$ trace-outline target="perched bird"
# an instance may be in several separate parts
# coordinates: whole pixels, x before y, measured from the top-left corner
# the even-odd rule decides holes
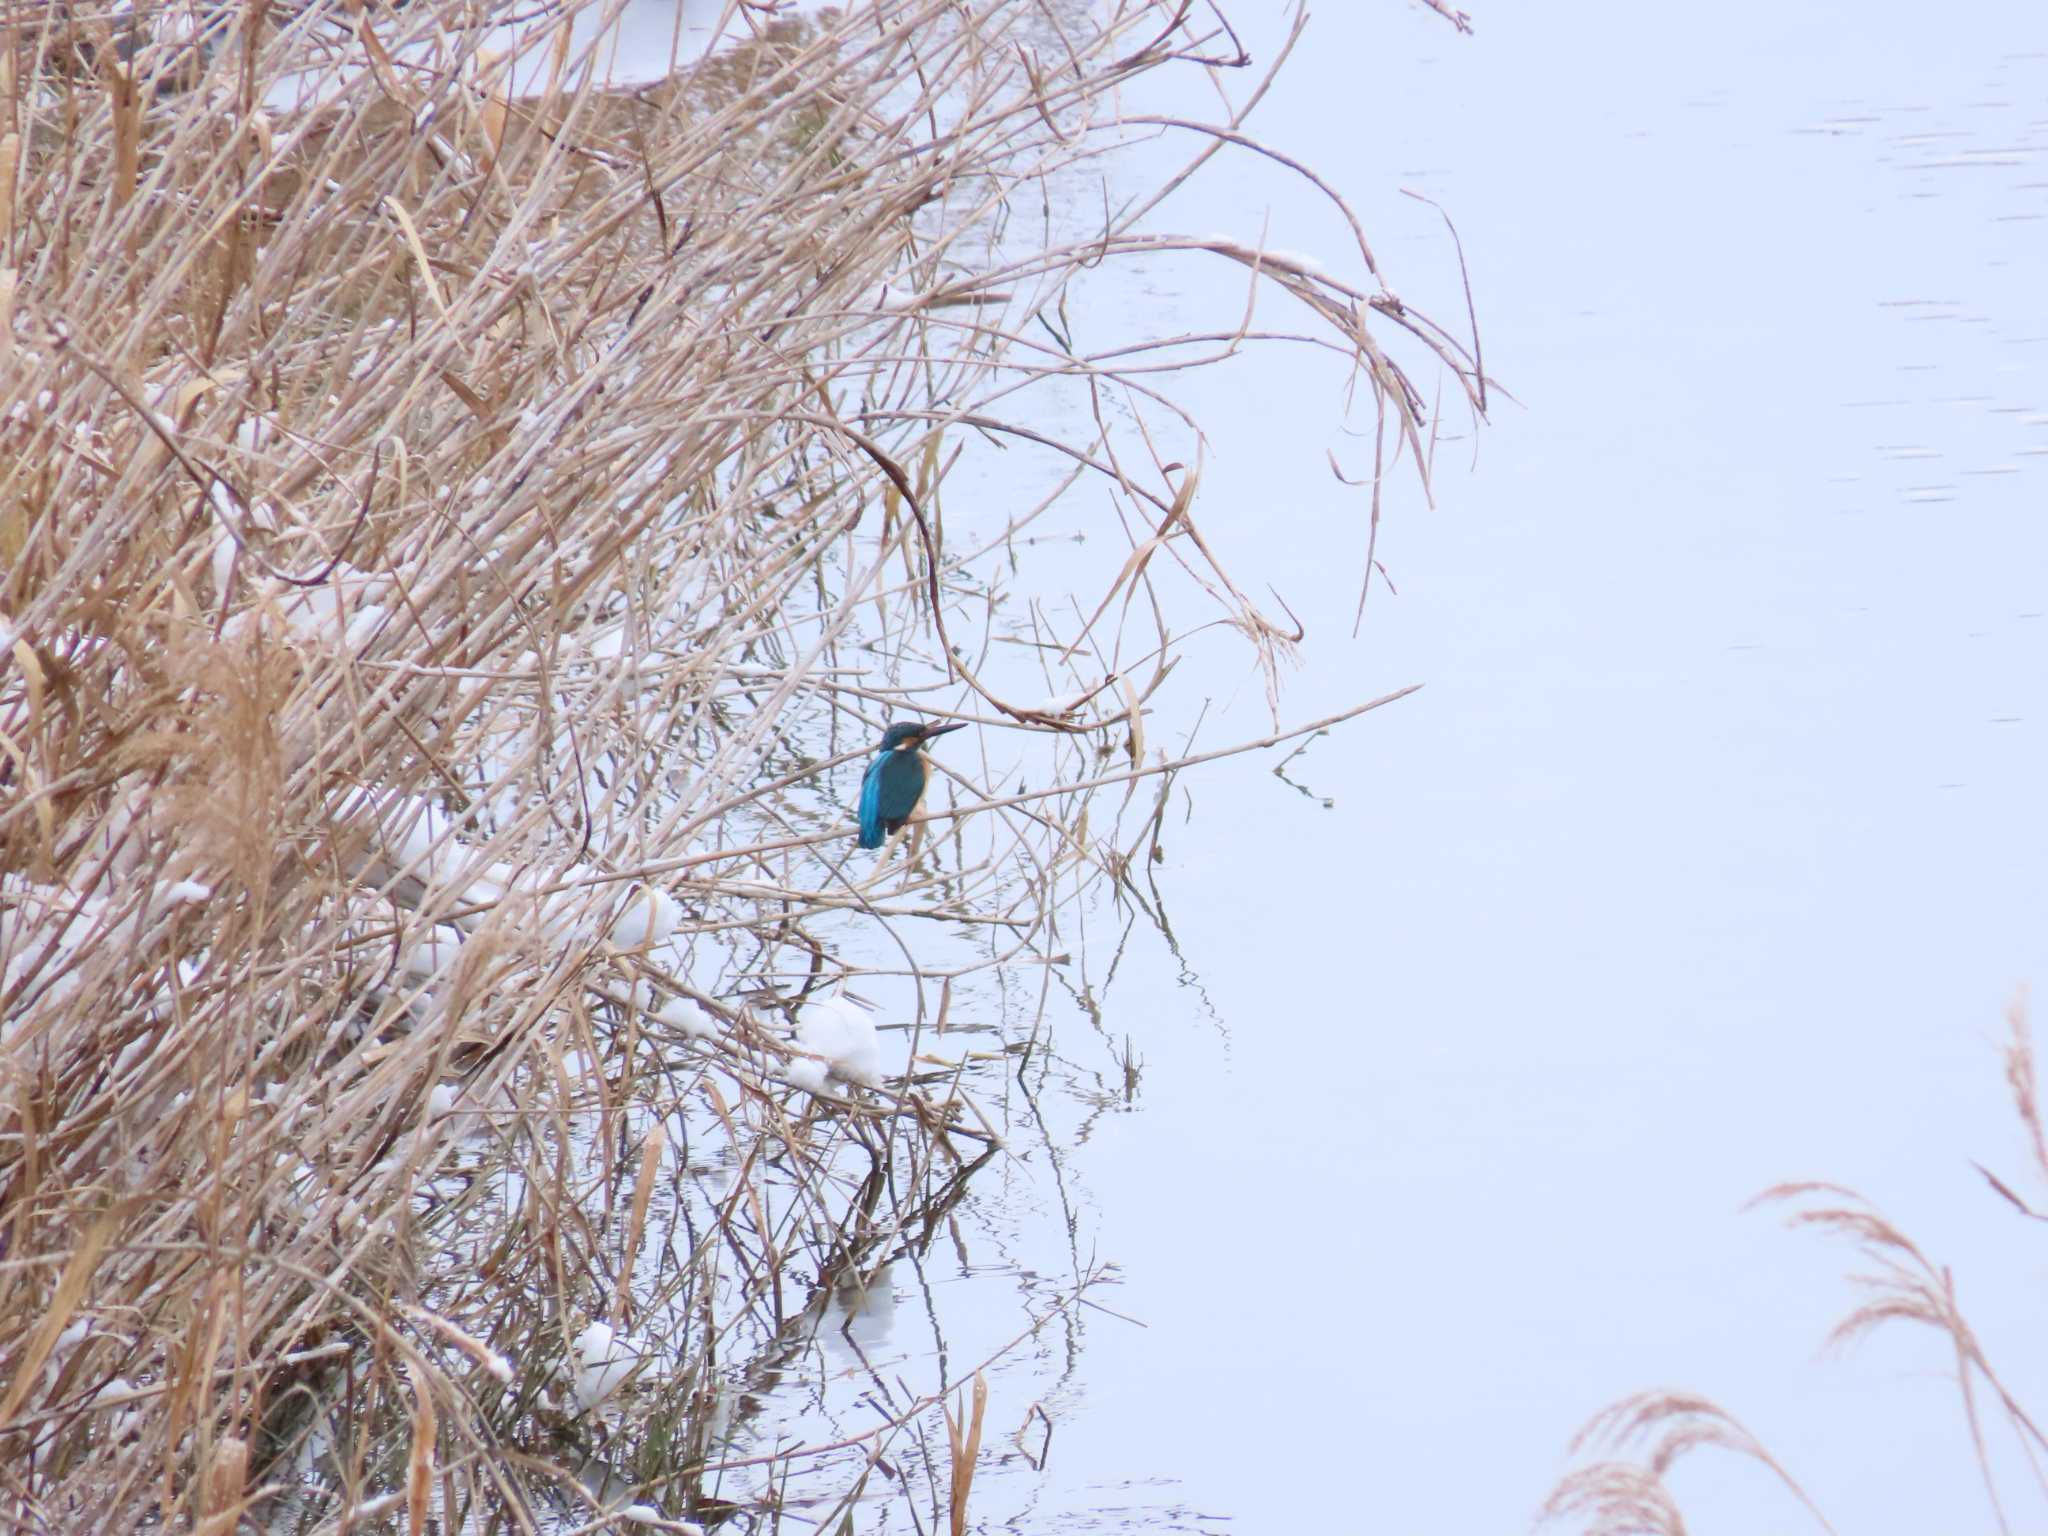
[[[939,735],[961,728],[966,722],[933,725],[921,722],[894,722],[887,727],[874,757],[864,775],[859,806],[860,848],[879,849],[888,835],[896,833],[915,812],[925,791],[929,771],[922,748]]]

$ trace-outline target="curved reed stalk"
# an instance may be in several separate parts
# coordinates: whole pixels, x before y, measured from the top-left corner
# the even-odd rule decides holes
[[[1788,1227],[1817,1232],[1850,1245],[1862,1265],[1852,1279],[1864,1299],[1831,1330],[1830,1345],[1848,1345],[1876,1331],[1903,1325],[1931,1332],[1952,1363],[1959,1404],[1991,1514],[2002,1533],[2017,1529],[2008,1511],[2010,1492],[2001,1486],[1985,1423],[2001,1424],[2020,1455],[2034,1500],[2048,1502],[2048,1435],[1987,1354],[1959,1304],[1953,1275],[1863,1196],[1839,1185],[1807,1182],[1775,1186],[1752,1202],[1785,1207]],[[1821,1532],[1835,1530],[1810,1494],[1755,1436],[1718,1405],[1695,1394],[1653,1390],[1608,1406],[1573,1439],[1572,1453],[1589,1458],[1560,1481],[1543,1508],[1542,1521],[1570,1524],[1594,1536],[1684,1536],[1683,1508],[1666,1481],[1672,1467],[1702,1448],[1727,1452],[1764,1468]],[[2030,1181],[2048,1183],[2048,1132],[2041,1115],[2035,1054],[2024,996],[2009,1007],[2005,1073],[2031,1158]],[[2029,1220],[2047,1220],[1997,1175],[1977,1165],[1994,1192]]]

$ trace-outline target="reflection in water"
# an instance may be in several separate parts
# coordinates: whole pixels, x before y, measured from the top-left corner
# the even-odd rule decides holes
[[[889,1346],[896,1322],[897,1302],[893,1264],[885,1264],[872,1275],[849,1274],[836,1285],[820,1320],[818,1336],[830,1364],[841,1367],[856,1365],[863,1369],[875,1369],[876,1358]]]

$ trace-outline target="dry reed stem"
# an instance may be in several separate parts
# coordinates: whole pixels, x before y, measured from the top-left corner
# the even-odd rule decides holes
[[[412,1379],[414,1415],[406,1486],[409,1536],[423,1536],[426,1527],[432,1492],[437,1425],[437,1419],[430,1389],[424,1380],[416,1376]]]
[[[0,31],[0,863],[0,1411],[1,1511],[55,1510],[77,1528],[228,1521],[290,1469],[309,1529],[427,1512],[438,1467],[443,1521],[526,1523],[596,1419],[629,1403],[637,1480],[663,1508],[696,1509],[726,1470],[819,1464],[931,1418],[942,1394],[903,1395],[886,1431],[746,1455],[744,1409],[806,1350],[841,1279],[920,1259],[1003,1134],[964,1065],[842,1091],[791,1036],[808,998],[847,973],[846,935],[875,934],[920,1053],[931,983],[1036,967],[1041,1020],[1068,909],[1106,872],[1121,882],[1158,820],[1131,788],[1258,742],[1171,757],[1148,720],[1198,615],[1243,637],[1273,696],[1299,629],[1252,604],[1198,498],[1199,435],[1162,391],[1170,373],[1271,335],[1339,352],[1405,433],[1422,423],[1415,367],[1445,367],[1476,405],[1477,365],[1397,299],[1246,248],[1141,228],[1154,198],[1093,229],[1029,221],[1117,147],[1116,90],[1150,68],[1245,66],[1228,26],[1174,0],[1117,0],[1092,31],[1040,4],[882,0],[800,21],[726,7],[740,41],[657,84],[605,90],[571,24],[592,5],[536,6],[513,38],[466,0],[281,4],[224,6],[7,8]],[[1065,300],[1084,270],[1167,251],[1205,252],[1299,303],[1296,331],[1222,328],[1104,353],[1075,342]],[[850,865],[844,762],[895,712],[959,715],[974,700],[984,751],[954,753],[919,860]],[[1045,634],[1034,677],[1008,664],[1003,555],[1080,485],[1118,545],[1077,631]],[[992,517],[945,504],[950,475],[994,440],[1042,476]],[[1175,183],[1222,148],[1310,174],[1247,136],[1239,109]],[[612,1358],[591,1318],[657,1332],[665,1350]],[[1087,401],[1064,436],[1033,403],[1061,389]],[[988,935],[977,948],[913,942],[933,926]]]
[[[953,1536],[965,1536],[970,1495],[981,1442],[988,1395],[985,1375],[977,1370],[971,1382],[971,1405],[956,1415],[949,1401],[944,1414],[948,1437],[950,1481],[949,1528]]]

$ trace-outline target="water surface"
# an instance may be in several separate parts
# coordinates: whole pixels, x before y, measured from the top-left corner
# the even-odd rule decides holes
[[[1311,357],[1191,379],[1180,392],[1213,432],[1201,517],[1243,574],[1271,581],[1311,630],[1282,712],[1299,720],[1415,680],[1425,691],[1316,745],[1275,779],[1276,751],[1192,777],[1161,876],[1184,963],[1141,931],[1101,1005],[1146,1062],[1135,1109],[1077,1121],[1064,1166],[1085,1207],[1081,1243],[1123,1266],[1117,1305],[1145,1327],[1091,1315],[1044,1482],[997,1483],[981,1512],[1022,1529],[1102,1529],[1128,1517],[1196,1530],[1521,1528],[1553,1480],[1572,1430],[1617,1395],[1665,1384],[1709,1392],[1760,1433],[1845,1529],[1990,1529],[1940,1340],[1903,1335],[1819,1360],[1822,1336],[1854,1303],[1841,1255],[1739,1207],[1782,1178],[1832,1178],[1864,1189],[1955,1271],[1961,1299],[2016,1386],[2039,1386],[2037,1234],[1987,1191],[1969,1158],[2021,1179],[2026,1165],[1999,1075],[2000,1011],[2019,982],[2048,976],[2048,698],[2048,223],[2048,15],[2030,10],[1751,4],[1679,13],[1582,5],[1482,7],[1466,40],[1415,7],[1327,4],[1252,131],[1314,163],[1355,201],[1393,287],[1444,320],[1464,308],[1444,227],[1401,186],[1441,201],[1463,234],[1489,367],[1514,393],[1474,444],[1454,419],[1438,452],[1438,511],[1398,498],[1379,545],[1400,596],[1376,589],[1359,640],[1348,639],[1365,539],[1362,496],[1332,480],[1324,451],[1368,472],[1371,443],[1338,430],[1338,372]],[[1325,253],[1345,277],[1343,229],[1308,193],[1245,159],[1168,205],[1160,224]],[[1705,1463],[1679,1477],[1704,1530],[1795,1529],[1796,1510],[1748,1469]],[[1166,257],[1140,275],[1105,273],[1090,316],[1152,302],[1193,316],[1242,284],[1215,264]],[[1257,683],[1219,646],[1206,733],[1257,732]],[[1076,1030],[1067,1048],[1106,1072],[1109,1042]]]

